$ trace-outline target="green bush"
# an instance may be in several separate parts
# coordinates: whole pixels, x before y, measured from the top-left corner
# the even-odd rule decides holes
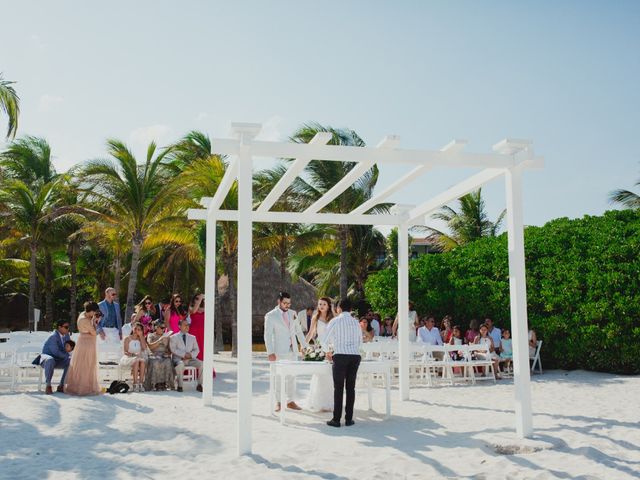
[[[573,220],[562,218],[554,220],[541,227],[528,227],[525,231],[525,239],[529,325],[544,342],[542,353],[544,366],[571,369],[577,368],[622,373],[640,373],[640,213],[631,211],[610,211],[601,216],[589,216]],[[422,256],[410,262],[410,297],[421,315],[430,313],[440,317],[452,313],[455,322],[465,328],[471,318],[492,317],[499,326],[510,325],[507,240],[504,234],[498,237],[482,239],[447,253]],[[369,276],[364,291],[373,308],[385,315],[396,315],[397,276],[394,267]]]

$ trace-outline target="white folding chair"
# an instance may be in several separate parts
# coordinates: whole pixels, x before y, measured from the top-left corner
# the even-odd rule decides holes
[[[0,343],[0,386],[6,386],[11,392],[14,388],[14,378],[15,356],[15,350],[8,342]]]
[[[491,376],[475,376],[475,369],[472,369],[473,376],[472,380],[474,384],[476,380],[492,380],[496,382],[494,363],[491,357],[490,349],[488,345],[476,344],[468,345],[469,354],[468,361],[471,367],[481,367],[484,369],[489,368]]]
[[[536,350],[534,354],[530,359],[531,361],[532,359],[531,371],[533,374],[537,363],[539,371],[539,374],[542,374],[542,369],[540,355],[541,347],[543,342],[542,340],[538,340],[536,346]]]
[[[192,366],[186,366],[183,372],[183,385],[188,384],[194,388],[197,384],[197,380],[198,376],[197,372],[197,368]]]
[[[38,365],[33,365],[32,363],[36,356],[41,353],[41,346],[34,344],[27,344],[17,348],[15,352],[14,369],[14,387],[25,384],[38,384],[38,391],[42,391],[43,375],[43,369]]]

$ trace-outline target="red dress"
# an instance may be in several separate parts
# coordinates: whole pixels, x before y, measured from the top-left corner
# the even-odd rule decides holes
[[[196,358],[203,361],[204,345],[204,312],[195,312],[190,314],[191,322],[190,326],[189,333],[195,336],[196,338],[199,349],[199,353]]]

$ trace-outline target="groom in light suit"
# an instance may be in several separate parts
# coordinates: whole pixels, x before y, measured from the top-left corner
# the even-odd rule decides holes
[[[273,361],[285,359],[296,360],[298,353],[299,345],[305,347],[306,343],[300,324],[296,319],[295,312],[291,311],[291,299],[289,293],[281,292],[278,298],[278,306],[265,315],[264,330],[264,339],[269,361]],[[298,410],[302,409],[294,402],[295,390],[294,377],[289,377],[286,384],[287,408]],[[276,400],[276,411],[280,411],[280,382],[276,382],[275,388]]]

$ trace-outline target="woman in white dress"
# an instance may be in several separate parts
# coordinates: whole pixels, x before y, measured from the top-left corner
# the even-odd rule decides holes
[[[414,305],[413,302],[409,302],[409,316],[407,324],[409,340],[410,342],[414,342],[417,340],[417,336],[416,332],[418,327],[418,317],[417,313],[414,309]],[[393,323],[392,328],[393,336],[397,338],[398,322],[398,317],[397,314]]]
[[[333,411],[334,396],[333,381],[332,374],[322,375],[314,374],[312,377],[307,408],[312,411]],[[326,331],[329,323],[334,316],[330,299],[325,296],[318,300],[317,308],[312,317],[309,331],[306,339],[308,344],[312,340],[320,345],[324,345]]]

